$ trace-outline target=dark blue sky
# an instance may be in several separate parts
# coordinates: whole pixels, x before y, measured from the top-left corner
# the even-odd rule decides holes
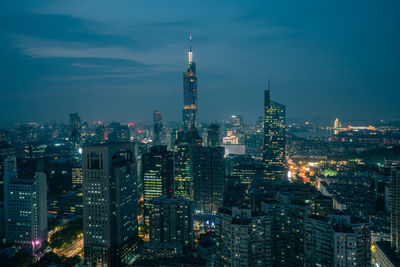
[[[308,119],[319,116],[330,118],[338,116],[345,119],[369,119],[400,118],[400,1],[145,1],[74,0],[29,1],[1,0],[0,5],[0,121],[30,121],[67,120],[69,112],[78,112],[84,120],[150,121],[154,110],[163,110],[165,120],[181,120],[182,98],[182,75],[187,63],[188,35],[192,32],[194,56],[198,69],[199,117],[202,121],[223,119],[233,114],[243,114],[248,121],[253,121],[263,112],[263,92],[270,76],[273,99],[287,105],[287,117]]]

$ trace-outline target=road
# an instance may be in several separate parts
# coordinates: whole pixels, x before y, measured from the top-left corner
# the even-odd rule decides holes
[[[82,259],[83,251],[83,236],[80,237],[80,238],[75,241],[75,242],[64,248],[60,250],[54,250],[52,251],[58,255],[58,256],[73,257],[77,255],[79,255]]]

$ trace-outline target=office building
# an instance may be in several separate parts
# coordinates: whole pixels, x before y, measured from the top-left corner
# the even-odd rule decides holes
[[[194,147],[192,153],[192,162],[194,197],[194,203],[196,212],[207,214],[215,214],[222,205],[223,197],[223,187],[225,170],[224,157],[224,147]]]
[[[4,141],[0,141],[0,202],[4,201],[4,163],[6,159],[11,157],[15,157],[15,153],[14,149],[8,142]]]
[[[392,248],[399,257],[400,255],[400,161],[392,161],[390,163],[391,173],[390,190],[389,194],[390,202],[390,208],[391,236],[390,240]]]
[[[81,120],[78,114],[76,113],[70,113],[69,132],[70,132],[69,139],[71,145],[71,149],[72,155],[74,159],[78,159],[79,153],[79,148],[81,147],[82,141],[81,135],[82,127]]]
[[[34,177],[26,178],[18,178],[11,172],[5,175],[5,199],[4,203],[5,213],[5,233],[6,243],[13,244],[34,254],[40,250],[47,239],[47,203],[46,180],[46,174],[42,172],[36,172]],[[14,168],[12,162],[8,168]]]
[[[285,106],[270,100],[270,89],[264,91],[264,138],[263,153],[264,175],[264,179],[268,179],[279,180],[284,176],[286,163],[285,154]]]
[[[198,134],[197,128],[193,127],[187,132],[178,132],[177,137],[175,141],[173,149],[174,161],[174,196],[181,196],[187,199],[194,200],[194,194],[193,161],[193,148],[202,146],[202,140]]]
[[[172,245],[180,244],[186,252],[192,250],[194,237],[193,230],[193,204],[191,200],[188,200],[182,197],[172,198],[167,198],[165,195],[157,198],[153,198],[150,213],[150,225],[149,230],[150,242],[155,243],[168,243]]]
[[[259,173],[258,171],[258,167],[256,164],[255,160],[252,156],[246,155],[236,155],[232,154],[227,157],[229,164],[227,164],[229,169],[228,175],[232,176],[236,180],[240,181],[240,183],[246,185],[250,187],[252,183],[256,181],[256,178]]]
[[[82,163],[83,175],[83,224],[85,261],[91,266],[120,266],[122,262],[126,262],[134,251],[138,224],[137,220],[138,210],[138,195],[136,183],[137,176],[136,147],[135,143],[111,143],[107,144],[84,146],[83,151]]]
[[[167,146],[155,146],[150,148],[150,151],[142,156],[143,176],[143,192],[144,196],[145,212],[146,218],[148,218],[149,211],[151,210],[151,200],[158,197],[163,196],[173,196],[173,153],[167,150]]]

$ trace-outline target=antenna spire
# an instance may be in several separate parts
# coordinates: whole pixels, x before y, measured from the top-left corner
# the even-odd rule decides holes
[[[189,48],[189,63],[190,65],[193,61],[192,45],[192,36],[190,33]]]

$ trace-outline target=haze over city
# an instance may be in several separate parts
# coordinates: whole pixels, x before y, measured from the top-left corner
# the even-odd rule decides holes
[[[331,120],[335,118],[370,120],[399,118],[400,110],[398,103],[400,95],[398,79],[400,71],[399,1],[386,1],[379,5],[374,1],[337,1],[330,3],[289,1],[284,3],[280,1],[200,1],[152,1],[141,3],[133,1],[9,1],[0,2],[0,55],[2,59],[0,70],[0,122],[66,120],[68,111],[78,112],[87,121],[106,120],[150,122],[153,109],[163,110],[165,121],[180,120],[182,100],[182,70],[186,65],[189,34],[193,36],[194,58],[198,66],[199,104],[199,121],[220,120],[238,113],[243,114],[247,121],[255,121],[262,113],[262,94],[271,78],[271,95],[277,100],[287,105],[287,117],[295,119],[311,119],[317,116]]]

